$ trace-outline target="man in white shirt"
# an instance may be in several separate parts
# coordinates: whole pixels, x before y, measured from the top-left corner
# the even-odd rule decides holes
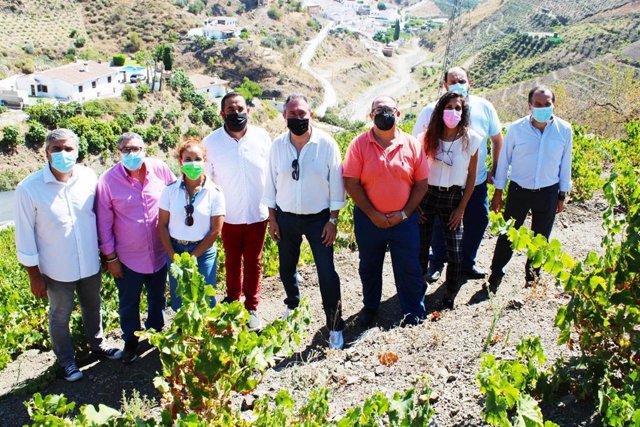
[[[345,205],[345,192],[342,177],[341,155],[337,143],[327,134],[311,125],[312,115],[308,100],[304,95],[296,94],[289,96],[285,102],[283,115],[287,122],[288,131],[275,138],[270,152],[269,171],[263,200],[269,209],[269,231],[272,239],[278,243],[280,276],[287,295],[285,316],[299,305],[300,297],[296,268],[299,258],[303,234],[310,245],[316,266],[327,326],[330,331],[329,347],[339,349],[344,347],[343,329],[344,325],[341,312],[340,280],[334,266],[333,246],[336,236],[339,210]]]
[[[45,149],[48,162],[44,167],[25,178],[16,188],[16,244],[18,260],[28,272],[32,292],[36,297],[49,299],[49,329],[54,352],[60,365],[64,370],[64,378],[68,381],[80,380],[83,375],[76,365],[69,327],[70,314],[74,308],[74,293],[78,294],[86,338],[94,353],[110,359],[119,359],[123,353],[118,349],[106,347],[102,332],[100,298],[101,276],[94,200],[96,192],[97,177],[91,169],[76,164],[78,153],[78,137],[69,129],[58,129],[49,133],[46,140]]]
[[[500,121],[493,105],[486,99],[469,94],[471,83],[466,70],[461,67],[453,67],[445,73],[443,85],[445,90],[460,93],[465,97],[470,109],[470,120],[471,128],[481,136],[483,142],[480,146],[478,152],[478,165],[474,191],[469,202],[463,219],[462,258],[462,270],[463,276],[469,279],[477,279],[484,278],[486,273],[476,265],[477,252],[482,241],[489,217],[488,213],[489,207],[487,189],[487,184],[492,184],[503,141]],[[433,229],[431,241],[432,254],[429,261],[429,268],[425,275],[426,280],[432,282],[437,281],[440,276],[447,257],[444,241],[444,235],[441,222],[436,218]],[[436,102],[426,106],[419,115],[414,126],[412,134],[416,137],[427,129]],[[486,159],[488,154],[486,140],[491,138],[492,148],[492,170],[487,172]]]
[[[504,213],[505,219],[515,219],[515,227],[521,227],[528,213],[532,213],[532,230],[549,239],[556,213],[563,212],[566,195],[571,185],[572,139],[572,128],[569,123],[553,115],[555,96],[551,90],[544,86],[536,86],[529,93],[528,98],[531,114],[514,122],[509,126],[505,139],[505,144],[500,156],[494,182],[495,192],[492,201],[492,210],[499,212],[502,207],[502,195],[509,174],[510,182]],[[497,242],[491,266],[491,275],[489,279],[489,290],[495,293],[504,275],[504,268],[511,258],[513,251],[506,235],[501,235]],[[526,266],[526,283],[528,287],[539,274],[540,268],[532,268],[528,260]]]
[[[221,100],[221,115],[225,124],[207,136],[203,141],[207,150],[208,164],[208,171],[213,180],[222,188],[227,208],[222,234],[225,256],[226,281],[227,293],[226,301],[237,301],[243,293],[245,298],[244,304],[250,315],[249,330],[257,330],[261,328],[261,322],[257,312],[259,301],[259,287],[261,275],[261,260],[267,224],[268,208],[261,203],[264,193],[271,140],[267,132],[261,128],[248,124],[248,107],[245,99],[238,92],[229,92]]]

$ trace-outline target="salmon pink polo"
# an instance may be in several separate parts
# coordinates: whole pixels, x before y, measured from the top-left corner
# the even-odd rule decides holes
[[[429,171],[426,155],[418,141],[414,137],[396,129],[396,135],[388,148],[384,149],[376,142],[373,129],[356,137],[350,144],[347,150],[343,167],[343,177],[359,179],[369,200],[378,211],[385,214],[403,209],[408,201],[415,182],[427,179]]]

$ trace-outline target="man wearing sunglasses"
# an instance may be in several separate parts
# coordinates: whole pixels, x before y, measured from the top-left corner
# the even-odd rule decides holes
[[[480,146],[475,187],[466,209],[463,221],[462,254],[462,274],[467,279],[480,279],[485,277],[487,273],[476,265],[476,256],[489,220],[489,205],[487,189],[487,184],[493,184],[493,179],[497,166],[503,140],[500,121],[493,105],[487,99],[469,94],[471,85],[467,70],[461,67],[455,67],[448,70],[445,74],[443,84],[445,90],[463,94],[470,109],[470,127],[481,136],[483,141],[491,140],[492,169],[488,173],[486,161],[488,153],[487,145],[484,141]],[[442,222],[436,218],[431,239],[432,256],[430,256],[428,271],[425,271],[425,281],[434,282],[440,278],[447,256]],[[416,137],[427,130],[436,102],[428,104],[420,113],[413,128],[412,134]]]
[[[400,130],[396,125],[400,114],[394,99],[387,96],[380,96],[373,101],[370,116],[374,124],[372,128],[355,138],[348,147],[344,164],[344,178],[346,190],[354,202],[354,229],[360,257],[359,271],[363,289],[363,308],[359,315],[360,326],[367,328],[373,323],[382,298],[382,270],[387,246],[390,251],[398,297],[403,314],[403,324],[417,324],[425,317],[422,269],[419,262],[420,236],[415,210],[427,191],[428,166],[424,151],[416,139]]]
[[[294,93],[285,100],[283,115],[289,130],[276,138],[271,147],[267,180],[263,202],[269,207],[269,232],[272,239],[278,243],[279,252],[280,276],[286,292],[286,303],[285,317],[298,306],[300,299],[298,276],[296,271],[303,235],[307,240],[311,248],[316,266],[327,326],[330,332],[329,347],[339,349],[344,347],[343,329],[344,325],[341,312],[340,280],[334,266],[333,246],[336,236],[339,210],[346,204],[339,147],[332,137],[311,125],[312,113],[306,96]]]
[[[118,290],[120,321],[124,343],[123,362],[129,364],[137,359],[138,338],[134,333],[140,329],[140,296],[144,285],[147,294],[148,310],[146,329],[160,330],[164,327],[165,294],[167,275],[166,254],[156,230],[158,219],[160,197],[164,188],[177,179],[163,161],[145,157],[144,142],[139,134],[129,131],[120,136],[117,145],[120,161],[100,176],[97,189],[97,214],[100,249],[105,258],[107,269],[114,278]]]

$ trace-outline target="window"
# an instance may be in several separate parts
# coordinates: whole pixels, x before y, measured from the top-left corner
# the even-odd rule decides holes
[[[81,84],[78,88],[78,92],[82,93],[83,91],[83,87]]]
[[[97,81],[94,81],[90,84],[92,84],[92,88],[96,88],[97,84]]]
[[[42,85],[42,92],[47,93],[48,93],[48,87],[46,85]]]
[[[113,82],[112,81],[112,77],[110,76],[108,76],[107,81],[109,83]]]
[[[37,91],[40,92],[42,91],[42,87],[39,83],[37,86]]]

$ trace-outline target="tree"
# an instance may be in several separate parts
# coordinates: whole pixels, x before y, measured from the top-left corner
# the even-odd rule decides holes
[[[377,9],[382,11],[387,9],[387,5],[386,4],[382,2],[378,2],[377,5]]]
[[[245,76],[243,82],[238,88],[237,86],[236,91],[242,95],[249,104],[252,101],[254,97],[262,95],[263,90],[257,83],[252,81]]]
[[[127,49],[132,52],[136,52],[140,50],[142,46],[143,42],[143,41],[140,35],[136,32],[131,32],[128,36],[128,42]]]
[[[282,17],[282,13],[281,10],[274,6],[272,6],[272,7],[268,9],[267,14],[269,18],[274,20],[278,20]]]
[[[122,92],[122,96],[126,101],[131,102],[135,102],[138,97],[137,90],[132,86],[128,84],[126,84]]]
[[[171,44],[166,44],[163,46],[162,55],[162,61],[164,65],[164,69],[167,71],[171,71],[173,67],[174,57],[173,49],[173,45]]]
[[[123,54],[117,54],[113,56],[112,60],[112,64],[115,66],[122,66],[125,64],[126,60],[126,56]]]
[[[19,137],[19,131],[17,126],[10,125],[5,127],[2,129],[3,133],[3,137],[0,141],[0,147],[2,150],[13,151],[16,149],[20,142]]]
[[[395,23],[394,30],[393,40],[396,41],[400,38],[400,22],[398,18]]]

